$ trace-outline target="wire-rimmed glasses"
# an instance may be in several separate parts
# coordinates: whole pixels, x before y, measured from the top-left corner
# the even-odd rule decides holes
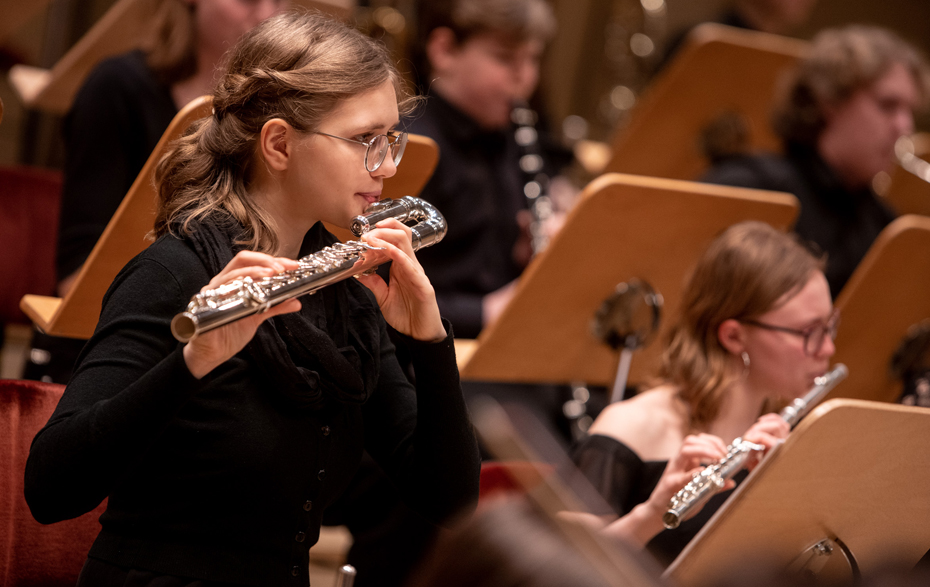
[[[811,325],[804,329],[797,329],[773,325],[760,322],[753,320],[742,320],[739,322],[768,330],[789,333],[797,336],[801,336],[804,340],[804,351],[806,355],[812,356],[819,352],[828,335],[831,340],[835,340],[839,324],[840,318],[839,309],[834,309],[830,316],[824,321],[820,321]]]
[[[365,161],[365,167],[368,172],[374,172],[382,165],[390,149],[395,166],[400,163],[409,135],[405,132],[396,133],[392,130],[385,134],[376,135],[367,141],[343,137],[322,132],[313,131],[318,134],[366,146]]]

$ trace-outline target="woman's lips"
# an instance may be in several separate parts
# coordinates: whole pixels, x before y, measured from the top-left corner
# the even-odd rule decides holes
[[[380,192],[368,192],[364,193],[360,192],[355,194],[361,197],[366,200],[370,205],[380,200],[381,194]]]

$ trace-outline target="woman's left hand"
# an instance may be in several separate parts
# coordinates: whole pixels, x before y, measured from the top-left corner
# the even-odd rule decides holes
[[[447,336],[442,323],[433,287],[417,260],[412,249],[410,228],[395,219],[388,219],[378,223],[373,230],[360,238],[373,247],[381,247],[392,262],[389,285],[377,274],[359,276],[359,281],[373,292],[386,321],[396,330],[418,340],[429,341],[439,341]]]

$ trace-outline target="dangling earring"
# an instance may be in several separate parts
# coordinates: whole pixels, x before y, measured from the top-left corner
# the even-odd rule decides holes
[[[740,355],[744,365],[744,369],[742,374],[744,378],[748,375],[751,363],[750,358],[747,352],[743,351]]]

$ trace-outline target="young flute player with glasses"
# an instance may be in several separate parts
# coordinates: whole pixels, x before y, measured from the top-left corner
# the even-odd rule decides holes
[[[257,279],[299,267],[295,260],[337,242],[321,222],[345,227],[380,197],[383,181],[393,175],[403,153],[406,135],[394,129],[409,102],[385,48],[351,28],[316,14],[290,11],[261,23],[234,46],[213,93],[213,114],[195,124],[160,163],[156,175],[159,192],[155,242],[122,270],[106,294],[97,330],[82,353],[75,374],[54,414],[33,443],[26,469],[25,493],[34,516],[44,524],[80,515],[108,498],[101,529],[80,577],[79,586],[144,585],[156,586],[308,585],[308,549],[317,542],[323,511],[344,491],[366,449],[413,508],[436,524],[475,506],[480,458],[460,389],[450,326],[441,318],[431,284],[413,254],[410,229],[393,219],[382,221],[362,239],[392,260],[389,285],[377,274],[348,279],[197,336],[184,345],[171,337],[170,322],[197,292],[245,277]],[[411,385],[398,363],[388,330],[412,359],[417,385]]]
[[[796,240],[761,222],[736,224],[717,237],[698,261],[684,291],[679,315],[670,333],[657,385],[625,401],[609,405],[592,424],[589,437],[573,449],[573,461],[599,491],[613,510],[595,513],[618,517],[603,530],[638,547],[646,547],[663,565],[671,562],[729,495],[729,490],[715,495],[701,510],[672,530],[665,530],[662,519],[671,498],[707,464],[720,460],[736,437],[770,448],[789,434],[789,424],[777,413],[780,408],[811,390],[815,379],[827,372],[839,321],[823,271],[825,265]],[[736,486],[731,479],[726,489]]]

